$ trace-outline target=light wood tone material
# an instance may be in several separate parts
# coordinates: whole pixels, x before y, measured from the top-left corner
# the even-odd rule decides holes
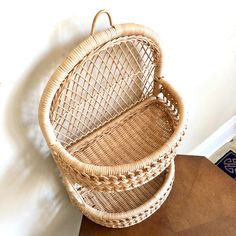
[[[186,128],[185,112],[182,100],[176,91],[161,76],[162,55],[158,40],[154,32],[146,27],[135,24],[122,24],[92,35],[72,51],[51,77],[42,95],[39,108],[39,121],[42,131],[56,162],[62,173],[74,184],[78,183],[95,190],[112,192],[128,190],[140,186],[156,177],[168,166],[173,159]],[[96,21],[95,16],[92,32]],[[121,153],[115,153],[116,148]]]
[[[174,162],[161,174],[154,179],[145,184],[140,187],[128,191],[107,193],[108,192],[99,192],[79,186],[74,186],[65,178],[65,184],[72,203],[80,209],[82,213],[95,222],[104,226],[114,228],[122,228],[131,226],[144,220],[158,210],[168,196],[171,190],[174,178]]]
[[[94,223],[84,216],[81,224],[80,236],[141,236],[145,235],[150,236],[204,236],[235,236],[236,212],[236,181],[230,177],[204,157],[190,156],[177,156],[175,159],[176,172],[175,181],[171,192],[168,198],[159,210],[146,220],[141,223],[131,227],[122,229],[109,229]]]
[[[103,9],[104,10],[100,10],[95,16],[91,27],[91,33],[89,34],[93,35],[94,33],[94,31],[96,23],[97,20],[100,15],[105,13],[108,17],[109,21],[111,27],[113,27],[112,19],[110,14],[107,10]]]

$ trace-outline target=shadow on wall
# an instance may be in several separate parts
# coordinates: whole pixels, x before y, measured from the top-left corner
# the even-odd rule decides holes
[[[17,85],[17,89],[12,95],[8,105],[8,110],[5,118],[6,120],[5,124],[8,129],[10,138],[12,138],[16,155],[14,162],[9,168],[2,180],[0,188],[4,190],[3,196],[4,204],[10,213],[8,212],[10,219],[16,216],[19,218],[19,226],[14,226],[16,231],[21,232],[21,228],[27,235],[73,235],[78,233],[81,217],[80,211],[73,207],[70,203],[55,164],[49,152],[46,144],[40,130],[38,123],[38,105],[43,90],[50,76],[57,66],[63,59],[83,38],[81,37],[75,39],[70,41],[69,43],[59,44],[54,43],[54,47],[35,64],[24,80]],[[64,23],[62,27],[68,27]]]

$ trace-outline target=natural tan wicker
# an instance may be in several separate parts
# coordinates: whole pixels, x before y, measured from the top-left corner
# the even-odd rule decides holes
[[[131,24],[113,25],[109,13],[102,11],[96,15],[93,23],[90,37],[76,47],[54,73],[46,86],[41,99],[39,109],[39,120],[42,131],[51,150],[55,160],[62,172],[73,184],[77,183],[95,190],[108,192],[129,190],[144,184],[156,177],[168,166],[176,154],[176,149],[179,145],[185,132],[185,114],[182,100],[176,91],[161,76],[162,55],[159,43],[153,31],[141,25]],[[94,34],[94,27],[98,16],[104,12],[108,14],[110,20],[111,28]]]
[[[174,176],[174,161],[168,168],[168,169],[152,180],[144,185],[135,189],[123,192],[117,192],[109,193],[92,191],[83,187],[74,186],[67,180],[64,181],[71,200],[73,204],[79,208],[82,212],[82,213],[93,221],[106,227],[119,228],[127,227],[139,223],[151,215],[161,206],[168,196],[172,187]]]

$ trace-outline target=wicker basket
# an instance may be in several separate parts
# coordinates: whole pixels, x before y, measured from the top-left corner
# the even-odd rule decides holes
[[[55,160],[63,175],[70,180],[72,184],[78,183],[93,190],[110,192],[130,190],[146,183],[160,174],[171,162],[176,154],[176,149],[181,141],[186,129],[184,107],[181,99],[177,92],[165,81],[161,75],[162,54],[158,41],[153,31],[141,25],[131,24],[113,25],[109,13],[101,10],[95,17],[92,25],[91,36],[72,51],[61,66],[55,71],[44,90],[39,107],[39,120],[42,131],[51,150]],[[94,33],[94,28],[97,18],[102,13],[106,13],[109,17],[111,28],[98,33]]]
[[[150,216],[162,205],[168,196],[171,190],[174,179],[174,162],[167,168],[167,169],[154,179],[142,186],[129,191],[108,193],[92,191],[83,187],[73,185],[67,180],[64,181],[72,203],[80,209],[83,214],[93,221],[103,226],[115,228],[121,228],[130,226],[138,223]]]

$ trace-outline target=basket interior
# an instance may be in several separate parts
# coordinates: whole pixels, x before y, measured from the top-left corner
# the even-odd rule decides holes
[[[67,76],[56,93],[53,99],[49,116],[57,140],[66,148],[87,136],[136,105],[149,97],[153,94],[154,79],[155,75],[160,69],[160,49],[158,44],[143,36],[134,35],[130,36],[120,37],[99,46],[80,61]],[[149,109],[149,113],[155,112],[154,109]]]
[[[92,191],[86,188],[82,188],[79,192],[83,199],[85,203],[91,207],[103,212],[112,213],[116,213],[125,212],[136,208],[142,205],[154,196],[160,188],[164,183],[166,174],[166,170],[159,175],[159,176],[155,178],[151,181],[139,187],[132,190],[120,192],[112,192],[112,193]]]
[[[81,161],[85,163],[101,166],[110,166],[131,163],[139,160],[149,155],[160,148],[170,137],[174,131],[174,123],[169,112],[164,103],[162,103],[155,99],[139,104],[138,108],[131,109],[128,113],[124,114],[118,122],[114,121],[108,124],[99,132],[95,135],[90,136],[68,148],[70,153]]]

